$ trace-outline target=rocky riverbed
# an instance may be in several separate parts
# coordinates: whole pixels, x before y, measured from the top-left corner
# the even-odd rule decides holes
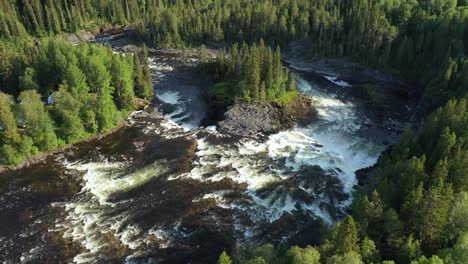
[[[156,83],[155,109],[133,113],[124,126],[109,134],[76,144],[66,150],[48,155],[36,163],[0,174],[0,215],[0,258],[7,263],[29,262],[36,263],[74,262],[79,263],[214,263],[221,250],[240,246],[272,243],[278,246],[317,244],[325,227],[345,215],[357,182],[356,171],[373,165],[384,150],[397,139],[411,117],[413,105],[402,106],[400,97],[389,97],[384,104],[375,104],[353,92],[356,84],[351,81],[311,71],[293,69],[302,98],[287,109],[274,105],[237,105],[227,111],[219,126],[204,127],[200,125],[206,113],[206,100],[202,92],[209,84],[194,72],[195,57],[187,66],[179,61],[180,53],[156,53],[149,60]]]

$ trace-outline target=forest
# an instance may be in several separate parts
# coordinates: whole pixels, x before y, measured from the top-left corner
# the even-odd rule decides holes
[[[208,65],[215,74],[216,85],[213,94],[225,106],[239,100],[251,102],[293,100],[296,90],[293,77],[281,67],[280,49],[287,49],[289,43],[299,41],[308,48],[311,57],[344,57],[411,81],[414,85],[410,93],[418,94],[429,113],[420,128],[408,129],[399,143],[383,154],[371,172],[369,183],[359,187],[347,217],[327,232],[320,245],[303,247],[275,248],[269,244],[249,249],[229,248],[219,256],[218,263],[376,263],[449,264],[468,263],[468,102],[468,0],[206,0],[202,1],[182,0],[71,0],[63,1],[41,0],[20,1],[0,0],[0,111],[2,162],[14,164],[33,154],[75,142],[91,134],[102,132],[117,126],[134,107],[135,97],[151,98],[152,88],[145,48],[140,55],[114,54],[110,48],[85,44],[74,46],[55,40],[54,36],[63,32],[98,31],[107,27],[127,26],[137,41],[164,47],[187,47],[215,44],[230,47],[218,59]],[[51,95],[55,103],[46,105],[45,100]]]
[[[249,47],[245,41],[243,44],[234,43],[227,53],[225,49],[221,50],[219,55],[216,59],[208,61],[200,66],[202,71],[209,76],[215,84],[209,91],[213,108],[218,109],[223,109],[237,102],[245,102],[249,103],[260,102],[275,102],[281,104],[286,104],[295,98],[298,94],[296,87],[294,76],[285,69],[281,60],[281,54],[280,47],[277,46],[274,53],[271,47],[266,46],[262,39],[258,45],[255,43]]]
[[[415,92],[424,95],[429,106],[435,108],[454,96],[466,96],[466,75],[468,67],[465,56],[468,36],[466,28],[468,15],[467,2],[463,0],[430,0],[426,1],[408,0],[319,0],[315,1],[299,0],[224,1],[214,0],[201,1],[179,0],[120,0],[116,1],[94,0],[74,0],[54,2],[41,0],[19,1],[1,0],[0,38],[15,38],[27,35],[46,36],[64,32],[75,32],[82,29],[93,30],[110,25],[127,25],[134,29],[134,37],[143,41],[164,46],[193,46],[212,43],[258,42],[262,37],[268,44],[285,46],[292,41],[302,40],[309,45],[312,54],[335,57],[345,56],[366,64],[400,75],[418,84]]]
[[[94,134],[104,132],[122,123],[128,112],[136,108],[136,97],[149,98],[152,93],[152,84],[149,69],[146,49],[134,56],[130,54],[114,54],[110,48],[86,44],[75,46],[56,39],[45,39],[40,43],[34,44],[26,42],[24,46],[14,47],[5,42],[1,43],[3,88],[0,92],[0,123],[3,128],[0,132],[1,152],[0,164],[17,164],[33,155],[75,142]]]

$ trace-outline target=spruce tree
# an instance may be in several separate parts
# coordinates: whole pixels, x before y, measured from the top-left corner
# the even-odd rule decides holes
[[[134,77],[135,91],[137,96],[143,98],[147,97],[147,90],[146,92],[147,87],[144,80],[143,75],[143,70],[138,55],[134,55],[133,58],[134,73]]]
[[[268,89],[272,88],[273,84],[273,56],[272,51],[270,47],[268,47],[265,53],[263,60],[263,79],[265,82],[266,88]]]
[[[281,56],[280,48],[281,47],[277,46],[275,52],[275,54],[273,60],[273,75],[275,79],[275,85],[280,85],[280,84],[282,81],[283,67],[282,69]]]
[[[135,96],[134,92],[133,69],[123,59],[118,56],[114,56],[112,60],[111,73],[111,86],[113,86],[115,90],[114,95],[114,99],[118,108],[122,110],[130,111],[134,109],[134,104]]]
[[[11,144],[18,143],[21,138],[17,128],[16,120],[11,108],[11,98],[7,95],[1,92],[0,93],[0,124],[2,128],[0,131],[0,142],[3,142],[5,144]]]
[[[217,263],[218,264],[230,264],[232,263],[231,258],[230,259],[229,254],[228,256],[224,250],[219,257]]]
[[[144,91],[141,95],[145,98],[151,98],[153,94],[153,90],[151,72],[149,65],[149,61],[148,52],[146,45],[144,44],[142,52],[141,60],[141,64],[143,67],[143,75]]]
[[[333,245],[335,248],[334,252],[339,255],[344,254],[351,252],[359,253],[359,245],[358,230],[354,220],[351,216],[347,216],[344,221],[340,223],[338,227],[335,235],[333,239]]]

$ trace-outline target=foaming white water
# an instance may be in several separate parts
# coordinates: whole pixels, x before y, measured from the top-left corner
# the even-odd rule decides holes
[[[348,87],[352,86],[347,82],[342,80],[339,80],[337,76],[331,76],[325,75],[324,77],[331,82],[341,87]]]
[[[180,96],[178,92],[171,91],[167,91],[161,94],[157,94],[157,97],[162,101],[165,103],[172,104],[176,104],[179,102],[180,98]]]
[[[132,210],[125,211],[118,214],[112,214],[115,204],[109,203],[103,205],[99,203],[95,197],[86,197],[79,201],[63,204],[58,203],[53,205],[63,207],[67,215],[65,221],[56,225],[58,230],[64,230],[64,238],[69,238],[78,243],[85,248],[85,251],[75,256],[73,262],[76,263],[95,263],[98,259],[105,258],[106,254],[116,250],[122,245],[126,246],[131,249],[145,248],[147,234],[135,225],[127,223],[132,215]]]
[[[156,96],[160,101],[162,103],[158,106],[158,110],[164,113],[166,118],[176,123],[186,130],[190,130],[198,128],[204,117],[204,113],[199,109],[203,109],[203,107],[196,103],[201,95],[198,92],[196,82],[182,81],[177,74],[168,74],[176,69],[169,64],[175,63],[174,65],[182,64],[182,59],[176,59],[173,61],[167,58],[159,58],[159,60],[151,59],[150,63],[152,66],[152,74],[155,78],[157,83]],[[195,66],[196,60],[191,60],[184,62],[184,66]],[[188,92],[193,94],[191,96],[187,96]],[[191,102],[194,98],[196,102]]]
[[[65,220],[56,224],[57,231],[64,231],[64,238],[69,238],[83,246],[86,251],[74,257],[74,263],[88,263],[95,262],[101,255],[114,251],[122,245],[134,250],[134,254],[138,254],[138,249],[144,249],[149,242],[148,237],[151,231],[145,231],[128,220],[135,215],[131,207],[124,210],[118,209],[120,205],[124,205],[132,200],[109,201],[112,195],[126,193],[167,172],[167,168],[164,159],[130,173],[124,173],[127,165],[122,163],[103,163],[69,164],[68,168],[82,171],[86,174],[83,177],[84,185],[80,196],[73,201],[66,203],[54,203],[53,206],[62,207],[67,214]]]
[[[159,72],[169,72],[174,70],[174,68],[166,63],[162,62],[158,62],[156,59],[157,58],[149,58],[149,66],[150,68]]]
[[[207,143],[204,138],[198,141],[198,150],[196,154],[197,158],[194,162],[195,165],[190,174],[186,175],[191,178],[200,180],[219,181],[227,178],[239,183],[247,183],[249,189],[254,190],[263,186],[267,183],[277,180],[278,177],[262,170],[269,165],[268,161],[259,157],[263,154],[264,158],[267,155],[265,146],[263,145],[253,151],[256,142],[252,140],[243,140],[231,146],[223,145],[212,145]],[[213,171],[220,171],[214,174]],[[229,168],[229,170],[221,170],[224,169]]]
[[[252,204],[244,206],[230,203],[222,198],[222,194],[219,193],[207,195],[199,199],[215,199],[222,208],[235,208],[243,210],[256,220],[264,220],[270,222],[277,220],[285,213],[291,213],[297,209],[296,205],[302,202],[294,200],[290,195],[286,194],[281,198],[276,197],[284,194],[274,192],[266,197],[260,197],[257,193],[257,191],[270,185],[291,177],[286,168],[273,168],[272,164],[281,158],[290,156],[291,151],[284,151],[282,155],[270,153],[269,143],[259,143],[253,140],[248,139],[244,139],[233,145],[210,145],[202,138],[198,143],[197,159],[194,163],[195,167],[192,169],[191,173],[183,176],[203,181],[220,181],[227,178],[240,184],[247,184],[246,194],[251,198]],[[247,234],[251,227],[244,227]]]
[[[366,138],[360,137],[357,133],[368,120],[364,117],[357,116],[355,107],[352,103],[343,101],[332,95],[323,92],[298,76],[297,82],[299,90],[313,99],[314,107],[318,110],[319,120],[305,127],[298,127],[272,135],[263,143],[248,139],[244,139],[233,145],[210,145],[203,139],[199,140],[199,145],[194,169],[185,176],[204,181],[219,181],[223,179],[229,179],[239,183],[247,184],[247,192],[253,202],[250,206],[240,206],[248,212],[254,219],[272,222],[278,219],[285,213],[292,213],[297,210],[304,210],[321,219],[331,223],[332,219],[329,213],[321,208],[320,204],[329,202],[328,198],[322,194],[315,193],[312,189],[302,188],[306,175],[298,176],[304,168],[318,166],[330,177],[337,177],[341,183],[344,193],[351,194],[353,187],[356,183],[355,171],[373,165],[384,147]],[[296,192],[305,192],[313,198],[314,202],[304,202],[293,198],[291,191]],[[266,195],[261,195],[258,191],[275,183],[281,184]],[[282,188],[282,183],[297,180],[292,187]],[[350,198],[333,206],[344,207],[349,204]],[[225,208],[227,202],[217,197],[219,205]]]
[[[306,127],[300,128],[294,128],[293,130],[280,133],[271,137],[270,153],[275,154],[279,150],[287,148],[293,148],[295,154],[293,160],[287,164],[296,169],[303,165],[317,165],[326,171],[331,170],[337,173],[344,186],[347,193],[351,192],[353,187],[356,183],[355,171],[370,166],[374,164],[384,147],[368,138],[359,136],[357,132],[361,129],[362,125],[369,122],[366,117],[357,116],[355,107],[352,103],[343,101],[320,91],[304,80],[298,77],[298,88],[305,94],[311,97],[314,102],[314,106],[318,111],[320,120]],[[299,137],[299,143],[296,142]]]
[[[126,192],[145,184],[152,179],[166,172],[167,170],[162,161],[157,161],[157,162],[131,173],[126,173],[122,170],[126,165],[122,163],[111,163],[107,162],[78,164],[70,165],[67,168],[78,170],[85,172],[84,178],[85,184],[82,190],[91,192],[93,194],[98,197],[101,204],[105,203],[111,195],[121,192]]]
[[[351,200],[344,197],[334,199],[335,191],[350,194],[356,182],[355,171],[374,164],[383,147],[358,133],[368,121],[365,117],[358,116],[355,105],[323,91],[298,76],[297,82],[299,90],[304,94],[311,97],[318,112],[319,120],[305,127],[297,127],[270,136],[266,141],[261,143],[251,139],[242,139],[234,143],[230,140],[223,140],[229,137],[218,132],[215,127],[201,129],[197,132],[183,130],[174,119],[184,118],[178,107],[157,125],[149,125],[145,130],[158,133],[164,138],[173,138],[185,135],[197,137],[198,145],[190,172],[168,177],[169,181],[197,180],[207,183],[211,182],[232,181],[239,184],[239,189],[233,190],[227,185],[226,189],[206,191],[190,202],[195,203],[212,200],[221,208],[232,211],[235,228],[246,237],[252,237],[258,234],[257,227],[261,224],[269,224],[288,214],[305,213],[329,223],[333,222],[338,214],[329,208],[343,209]],[[83,194],[86,198],[62,205],[68,214],[66,222],[60,224],[58,228],[66,231],[65,235],[82,244],[88,251],[77,256],[74,261],[78,263],[92,262],[103,253],[114,246],[108,241],[111,235],[120,243],[134,250],[133,255],[128,257],[127,261],[144,251],[152,240],[156,239],[160,248],[171,247],[175,237],[185,235],[177,223],[167,226],[154,226],[149,230],[143,230],[131,221],[135,213],[130,207],[115,212],[119,204],[129,201],[115,201],[111,199],[116,194],[134,189],[167,172],[163,162],[154,164],[133,172],[127,172],[125,163],[106,163],[72,164],[67,166],[85,172]],[[163,102],[180,106],[181,94],[165,90],[160,96]],[[248,216],[251,222],[243,222],[243,216]],[[236,192],[238,198],[232,198],[232,192]],[[218,219],[212,218],[213,222],[218,223]]]

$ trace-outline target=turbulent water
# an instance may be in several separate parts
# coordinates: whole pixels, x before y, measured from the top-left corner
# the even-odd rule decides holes
[[[124,149],[138,148],[138,142],[122,143],[115,139],[109,139],[105,144],[77,159],[58,157],[48,163],[59,169],[41,168],[41,174],[50,179],[71,177],[76,181],[74,189],[45,198],[36,206],[33,201],[22,204],[12,202],[24,198],[22,192],[27,192],[24,182],[14,180],[7,182],[0,200],[14,205],[0,212],[2,224],[8,224],[7,217],[22,217],[35,224],[11,224],[16,226],[14,232],[0,229],[0,256],[6,263],[29,262],[62,258],[78,263],[109,262],[144,263],[212,263],[221,249],[229,247],[236,243],[317,243],[324,224],[332,223],[344,215],[356,182],[355,171],[373,165],[380,154],[399,134],[405,120],[377,120],[365,112],[370,110],[350,93],[351,84],[332,76],[324,76],[296,70],[298,88],[303,94],[312,98],[320,118],[312,123],[272,135],[264,142],[232,137],[218,132],[215,127],[202,128],[198,127],[205,117],[207,105],[203,98],[202,90],[211,84],[202,79],[190,68],[170,58],[158,57],[151,60],[152,72],[157,79],[157,109],[166,117],[158,123],[144,128],[144,132],[151,136],[151,142],[141,144],[155,144],[154,149],[142,158]],[[32,244],[13,249],[24,240],[36,241]],[[32,211],[32,217],[23,216],[18,210]],[[122,154],[106,153],[110,149],[120,149]],[[49,241],[63,241],[64,245],[57,246]],[[146,162],[135,163],[138,158]],[[33,170],[22,173],[38,173]]]

